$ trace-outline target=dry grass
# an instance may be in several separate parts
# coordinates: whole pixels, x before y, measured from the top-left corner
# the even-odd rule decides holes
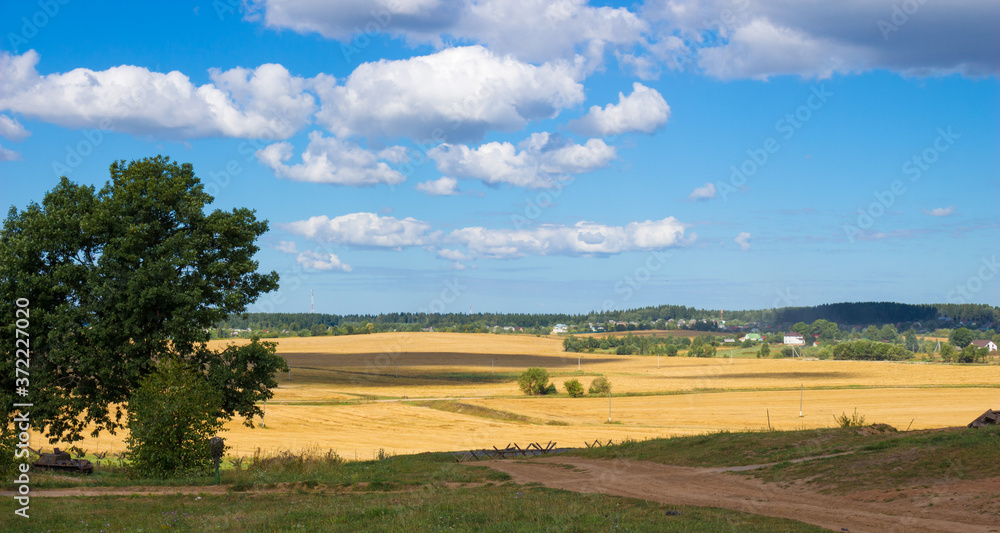
[[[987,409],[1000,406],[1000,367],[877,362],[734,359],[661,358],[658,370],[655,356],[579,355],[583,373],[577,373],[578,355],[562,352],[561,338],[524,336],[433,333],[392,333],[354,336],[277,339],[279,352],[292,366],[291,381],[281,374],[274,398],[266,407],[265,428],[249,429],[234,421],[227,426],[227,443],[244,456],[258,447],[271,450],[320,448],[333,449],[348,459],[369,459],[380,448],[395,454],[502,446],[509,442],[556,441],[562,446],[581,446],[584,441],[662,436],[767,427],[766,411],[770,410],[771,426],[783,429],[833,427],[833,415],[858,409],[868,420],[905,428],[914,418],[913,429],[964,425]],[[516,389],[516,375],[531,365],[547,368],[560,389],[565,376],[578,376],[586,387],[594,376],[605,375],[612,381],[614,393],[650,395],[612,398],[612,424],[607,424],[608,398],[525,397]],[[463,398],[462,403],[521,415],[531,422],[498,419],[473,410],[454,412],[406,403],[421,398]],[[121,450],[123,435],[86,440],[80,447]],[[799,386],[805,386],[804,416],[799,418]]]

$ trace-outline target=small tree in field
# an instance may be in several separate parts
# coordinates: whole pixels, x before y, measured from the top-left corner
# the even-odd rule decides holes
[[[193,473],[208,473],[213,465],[208,442],[223,426],[222,399],[204,375],[184,366],[178,361],[169,359],[160,363],[158,370],[144,379],[129,401],[128,410],[128,423],[130,434],[126,441],[127,447],[126,456],[135,475],[145,477],[170,477]]]
[[[610,381],[606,377],[600,376],[593,380],[589,388],[588,392],[595,395],[606,394],[610,392],[611,386]]]
[[[551,391],[555,393],[554,386],[549,386],[549,375],[547,370],[536,367],[532,367],[524,371],[518,379],[518,384],[521,391],[528,395],[541,395]]]
[[[770,354],[770,348],[769,343],[764,342],[761,346],[759,350],[758,357],[768,357]]]
[[[564,383],[565,388],[567,393],[572,397],[582,397],[584,394],[584,390],[583,386],[578,379],[574,378]]]

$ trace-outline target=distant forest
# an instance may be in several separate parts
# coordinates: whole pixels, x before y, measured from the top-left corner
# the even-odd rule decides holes
[[[366,328],[369,323],[372,331],[403,330],[417,330],[430,327],[437,329],[454,328],[460,330],[475,331],[494,326],[522,328],[526,330],[547,329],[557,324],[576,324],[618,322],[633,322],[651,327],[655,322],[673,319],[720,319],[720,311],[673,305],[663,305],[618,311],[592,312],[588,314],[460,313],[386,313],[374,315],[340,315],[316,313],[250,313],[240,316],[232,316],[218,326],[239,329],[299,330],[332,327],[345,329]],[[933,321],[936,327],[938,317],[946,316],[957,322],[1000,323],[1000,308],[981,304],[925,304],[917,305],[888,302],[832,303],[810,307],[791,307],[761,310],[725,311],[724,318],[728,321],[768,324],[776,326],[793,324],[798,322],[811,323],[820,318],[843,325],[877,325]]]

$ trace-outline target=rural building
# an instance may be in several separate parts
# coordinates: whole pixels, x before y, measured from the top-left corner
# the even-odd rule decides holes
[[[785,333],[783,337],[783,343],[787,345],[805,345],[804,335],[797,333]]]
[[[557,324],[553,327],[552,334],[555,334],[568,333],[568,326],[565,324]]]
[[[740,339],[741,342],[744,342],[748,340],[760,342],[763,340],[760,334],[758,333],[749,333]]]
[[[971,344],[979,348],[987,348],[991,352],[997,351],[999,346],[991,340],[975,340]]]

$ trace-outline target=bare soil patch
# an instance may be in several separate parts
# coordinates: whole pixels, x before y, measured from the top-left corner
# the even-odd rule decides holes
[[[668,504],[724,508],[763,515],[797,520],[835,530],[897,532],[987,532],[1000,530],[1000,517],[996,504],[1000,497],[1000,477],[921,488],[910,491],[867,491],[844,495],[819,494],[798,483],[785,485],[769,484],[741,474],[720,472],[719,469],[680,467],[644,461],[587,459],[574,457],[546,457],[533,460],[483,462],[494,469],[510,474],[517,483],[539,483],[547,487],[586,493],[599,493],[636,498]]]

